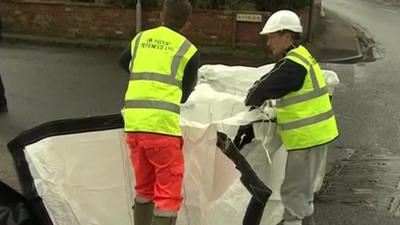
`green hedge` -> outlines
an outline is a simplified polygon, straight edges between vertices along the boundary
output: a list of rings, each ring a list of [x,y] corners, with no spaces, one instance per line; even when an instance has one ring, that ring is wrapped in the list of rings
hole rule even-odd
[[[243,9],[243,6],[246,10],[250,6],[256,10],[267,11],[275,11],[281,9],[298,9],[303,8],[311,3],[311,0],[189,0],[192,4],[194,8],[203,9]],[[161,7],[163,0],[141,0],[142,8]],[[134,7],[136,4],[136,0],[110,0],[111,3],[127,7]]]

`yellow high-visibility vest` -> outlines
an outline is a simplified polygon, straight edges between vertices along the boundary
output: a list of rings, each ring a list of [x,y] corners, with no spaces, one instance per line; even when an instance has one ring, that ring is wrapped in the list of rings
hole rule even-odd
[[[311,55],[306,48],[300,46],[290,51],[289,51],[284,60],[291,60],[303,66],[307,71],[304,83],[301,89],[297,91],[288,94],[277,101],[277,123],[284,147],[289,151],[303,149],[312,147],[327,143],[335,139],[339,135],[327,88],[323,74],[318,63]]]
[[[138,33],[131,43],[132,59],[130,65],[130,79],[125,97],[124,118],[126,132],[147,132],[177,136],[181,136],[181,130],[179,125],[180,113],[180,103],[182,95],[182,80],[185,68],[189,60],[197,51],[196,47],[182,35],[164,26]]]

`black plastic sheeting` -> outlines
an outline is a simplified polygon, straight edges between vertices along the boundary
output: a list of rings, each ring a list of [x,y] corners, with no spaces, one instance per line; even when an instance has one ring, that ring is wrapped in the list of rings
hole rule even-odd
[[[243,219],[243,225],[259,225],[261,221],[264,209],[270,196],[271,196],[272,192],[261,180],[246,159],[240,152],[240,150],[226,134],[217,131],[217,142],[216,144],[221,151],[235,164],[236,168],[241,174],[240,180],[245,187],[252,196]]]
[[[0,225],[54,225],[51,220],[40,196],[38,195],[24,152],[26,146],[48,137],[112,129],[123,128],[123,120],[120,114],[84,118],[53,121],[39,126],[24,132],[19,135],[7,145],[14,159],[23,195],[20,194],[3,183],[0,182]],[[218,133],[218,146],[226,156],[232,160],[235,164],[237,169],[242,173],[241,181],[250,193],[252,197],[243,220],[243,225],[255,225],[259,224],[262,216],[263,210],[272,192],[259,178],[235,145],[224,133]]]
[[[37,218],[37,222],[32,225],[54,225],[44,205],[43,201],[37,192],[28,164],[26,160],[24,151],[26,146],[39,141],[45,138],[60,135],[73,134],[120,128],[123,128],[123,120],[121,114],[115,114],[113,115],[97,116],[93,117],[61,120],[49,122],[23,132],[11,141],[8,143],[8,147],[14,159],[15,164],[23,195],[26,199],[26,203],[31,210],[32,214]],[[20,225],[18,223],[3,224],[0,219],[0,225]],[[3,198],[3,194],[0,191],[0,198]],[[30,225],[29,223],[21,225]]]
[[[20,194],[16,191],[2,182],[0,180],[0,225],[35,225],[39,224],[36,218],[31,212],[28,202],[25,197]]]

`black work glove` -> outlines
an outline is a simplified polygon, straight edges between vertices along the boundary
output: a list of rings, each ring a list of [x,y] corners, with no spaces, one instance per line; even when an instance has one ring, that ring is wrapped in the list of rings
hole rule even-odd
[[[254,133],[253,126],[252,124],[250,124],[246,125],[240,126],[236,136],[235,137],[233,142],[237,147],[240,151],[243,147],[243,146],[251,142],[255,137]]]
[[[217,144],[216,142],[217,147],[218,147],[222,150],[224,150],[226,147],[226,142],[228,139],[227,135],[226,134],[221,132],[217,132]]]

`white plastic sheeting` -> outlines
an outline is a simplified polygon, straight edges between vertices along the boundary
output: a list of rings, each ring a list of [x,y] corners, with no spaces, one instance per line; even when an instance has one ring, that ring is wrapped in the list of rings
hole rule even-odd
[[[133,187],[127,155],[128,151],[124,142],[124,134],[121,129],[113,130],[83,133],[51,137],[42,140],[26,147],[25,153],[35,184],[38,193],[42,198],[54,225],[96,225],[119,224],[133,224],[132,220],[133,214],[131,209],[132,199],[130,191]]]
[[[187,102],[182,107],[182,126],[184,137],[185,172],[183,193],[185,200],[179,213],[177,224],[182,225],[240,225],[251,197],[239,180],[240,175],[234,167],[233,163],[216,148],[216,131],[222,131],[233,139],[239,126],[256,120],[274,117],[274,109],[266,107],[263,114],[259,109],[249,113],[243,102],[248,89],[255,81],[270,70],[273,65],[267,65],[259,68],[247,67],[231,67],[220,65],[206,65],[201,68],[199,74],[200,78],[199,83]],[[132,213],[134,179],[131,170],[128,153],[122,129],[109,130],[65,135],[46,138],[25,147],[25,153],[38,193],[43,199],[48,212],[55,225],[90,225],[133,224]],[[245,146],[242,152],[260,177],[274,191],[266,207],[261,224],[266,225],[277,224],[281,219],[283,208],[280,200],[279,191],[284,172],[286,154],[277,135],[274,123],[255,123],[256,140]],[[314,188],[319,189],[322,180],[318,178]],[[272,164],[268,162],[266,148],[271,158]],[[329,72],[330,76],[337,78],[335,72]]]

